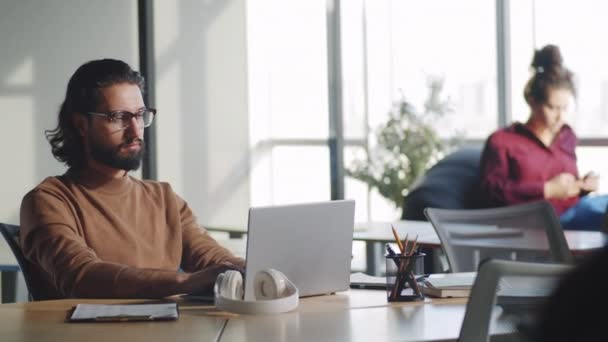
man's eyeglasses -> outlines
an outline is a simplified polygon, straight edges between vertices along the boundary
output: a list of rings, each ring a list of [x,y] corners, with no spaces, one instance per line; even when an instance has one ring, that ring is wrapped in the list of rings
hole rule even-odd
[[[132,113],[128,111],[116,111],[108,113],[92,112],[88,112],[89,115],[102,116],[107,117],[109,123],[114,126],[118,129],[125,129],[131,126],[132,119],[135,118],[138,127],[149,127],[151,124],[156,113],[156,109],[151,108],[147,108],[141,110],[136,113]]]

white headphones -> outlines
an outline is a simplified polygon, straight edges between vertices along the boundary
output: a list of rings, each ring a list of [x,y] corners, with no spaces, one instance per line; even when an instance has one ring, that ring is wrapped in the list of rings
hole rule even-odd
[[[232,270],[228,270],[217,277],[214,288],[214,294],[215,306],[221,310],[242,314],[267,314],[288,312],[294,309],[298,306],[299,296],[296,286],[282,273],[274,269],[266,269],[257,273],[254,279],[255,296],[256,300],[252,301],[243,300],[243,278],[240,272]]]

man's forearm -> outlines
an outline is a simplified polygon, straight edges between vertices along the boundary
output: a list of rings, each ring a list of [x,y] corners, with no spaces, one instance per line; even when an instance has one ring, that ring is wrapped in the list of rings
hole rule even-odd
[[[118,271],[110,269],[104,269],[107,265],[116,266],[112,264],[100,263],[90,270],[74,288],[73,297],[120,298],[160,298],[178,294],[201,293],[212,289],[217,277],[221,273],[231,269],[243,269],[238,265],[228,262],[208,266],[204,269],[193,273],[185,273],[167,270],[145,269],[123,266]],[[104,288],[103,284],[110,284],[111,289]]]
[[[101,262],[87,268],[80,280],[75,283],[72,289],[71,297],[104,298],[160,298],[176,294],[183,293],[183,285],[188,278],[188,274],[182,273],[175,271],[151,269],[143,269],[125,266],[116,269],[116,265],[112,264],[108,264]]]

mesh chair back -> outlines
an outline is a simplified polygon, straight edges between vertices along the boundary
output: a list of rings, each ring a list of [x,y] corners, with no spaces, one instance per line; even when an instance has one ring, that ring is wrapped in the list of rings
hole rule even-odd
[[[457,210],[429,208],[425,209],[425,214],[435,229],[440,239],[452,272],[463,272],[476,271],[482,261],[490,258],[510,260],[557,263],[571,263],[573,259],[557,216],[552,206],[546,201],[497,208],[466,210]]]
[[[572,268],[566,265],[546,264],[497,260],[491,260],[482,264],[475,280],[467,306],[460,333],[459,341],[476,342],[485,342],[490,341],[490,334],[502,334],[505,340],[514,341],[524,341],[535,340],[534,326],[536,317],[544,302],[554,290],[558,283],[561,276]],[[509,300],[509,304],[502,304],[500,297],[503,293],[507,293],[512,298],[519,295],[519,301]],[[509,279],[522,280],[510,287],[505,285]],[[525,311],[514,309],[518,306],[523,307]]]

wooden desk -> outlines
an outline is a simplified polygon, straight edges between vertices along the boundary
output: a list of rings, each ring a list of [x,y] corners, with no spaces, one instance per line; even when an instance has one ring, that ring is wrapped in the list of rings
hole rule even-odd
[[[391,229],[392,224],[403,239],[407,233],[411,237],[418,236],[418,245],[434,248],[441,248],[441,243],[431,223],[426,221],[413,221],[404,220],[393,222],[379,222],[357,223],[358,230],[354,232],[353,239],[369,242],[380,242],[384,243],[391,242],[395,242]],[[590,231],[578,231],[564,230],[565,236],[571,251],[575,254],[583,254],[603,247],[605,242],[604,234],[600,232]]]
[[[212,306],[195,304],[180,306],[180,318],[174,322],[141,322],[119,323],[64,323],[69,310],[77,303],[135,303],[143,301],[131,300],[58,300],[56,301],[47,301],[0,305],[0,341],[75,341],[79,342],[114,341],[216,341],[227,320],[226,316],[218,316],[216,311]]]
[[[425,301],[404,303],[387,303],[385,290],[351,290],[333,295],[302,298],[297,310],[285,314],[270,316],[235,316],[229,320],[222,334],[221,341],[375,341],[397,340],[404,341],[428,341],[440,339],[455,340],[458,336],[464,315],[466,298],[442,299],[425,298]],[[439,330],[437,322],[442,322]]]
[[[366,242],[367,273],[372,274],[376,274],[379,268],[379,263],[384,252],[382,248],[382,244],[395,242],[391,227],[392,224],[403,239],[407,233],[411,237],[418,236],[418,245],[422,247],[435,248],[440,248],[441,244],[439,238],[430,222],[424,221],[413,221],[403,220],[394,222],[375,222],[359,223],[352,239]],[[565,236],[570,249],[574,255],[583,255],[603,247],[605,243],[604,233],[591,231],[575,231],[565,230]],[[537,244],[533,243],[530,249]]]
[[[87,342],[120,340],[147,341],[353,341],[388,340],[414,341],[455,340],[459,335],[466,304],[466,299],[427,299],[423,302],[387,304],[384,290],[350,290],[334,295],[302,298],[296,311],[277,315],[234,315],[218,311],[210,305],[176,299],[180,306],[180,318],[174,322],[87,323],[64,323],[65,318],[71,308],[78,303],[127,303],[154,302],[142,300],[62,300],[0,305],[0,341],[29,341],[52,340]],[[499,325],[493,333],[508,332],[508,326]]]
[[[440,240],[431,224],[426,221],[415,221],[403,220],[392,222],[369,222],[357,223],[355,231],[353,236],[353,240],[364,241],[366,248],[366,273],[373,275],[378,275],[382,265],[380,264],[383,260],[382,256],[385,254],[384,243],[394,243],[395,239],[392,233],[391,224],[398,232],[400,237],[403,238],[407,235],[411,238],[418,236],[418,246],[424,248],[441,248]],[[429,255],[425,261],[426,268],[431,264],[429,260],[434,257]]]
[[[374,275],[378,274],[381,268],[380,264],[383,260],[382,256],[385,254],[382,244],[395,242],[391,227],[392,224],[403,239],[407,234],[411,238],[418,236],[418,246],[436,249],[441,247],[441,243],[431,223],[426,221],[417,221],[403,220],[393,222],[363,222],[355,224],[353,236],[353,240],[358,241],[364,241],[366,245],[366,262],[367,266],[366,273]],[[604,234],[600,232],[584,231],[565,231],[565,236],[568,244],[574,255],[582,255],[598,249],[604,246],[605,240]],[[228,232],[231,237],[241,237],[248,232],[245,227],[208,227],[207,229],[211,231],[219,231]]]
[[[214,232],[224,232],[229,234],[229,239],[238,239],[243,237],[247,234],[248,228],[244,226],[213,226],[209,225],[209,226],[202,224],[202,225],[206,230]],[[362,225],[355,225],[354,232],[362,231],[366,231],[366,226]],[[416,221],[411,221],[414,222]]]
[[[384,252],[382,244],[395,241],[390,227],[392,223],[403,238],[407,233],[411,237],[418,236],[418,244],[422,247],[439,248],[441,244],[431,224],[425,221],[397,221],[395,222],[368,222],[355,224],[353,235],[353,240],[358,241],[364,241],[366,245],[366,273],[374,275],[377,274],[380,267],[379,263],[382,259]],[[210,226],[205,228],[210,231],[227,232],[231,239],[238,239],[247,234],[247,227],[214,227]]]
[[[238,317],[230,319],[222,335],[221,341],[249,341],[254,342],[275,341],[415,341],[455,340],[458,336],[464,315],[464,304],[432,305],[395,306],[348,310],[313,312],[293,312],[275,317],[267,316]]]

